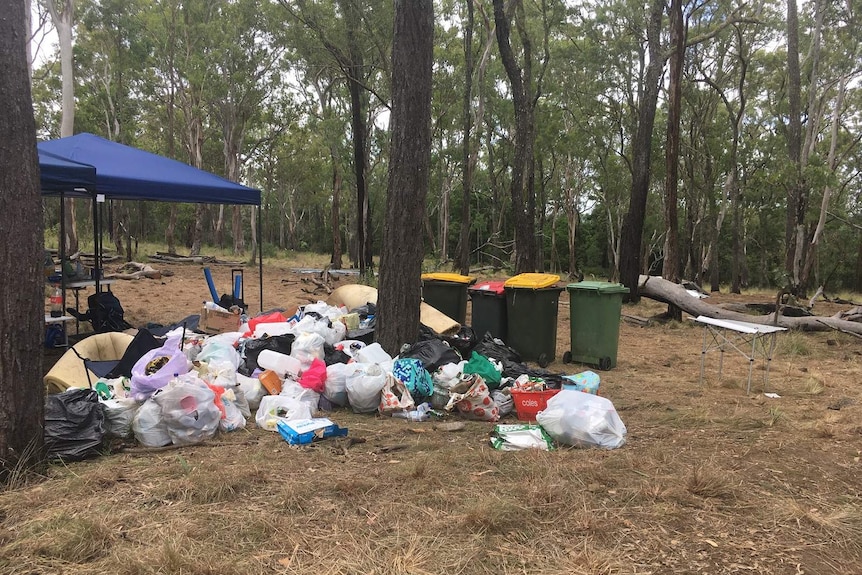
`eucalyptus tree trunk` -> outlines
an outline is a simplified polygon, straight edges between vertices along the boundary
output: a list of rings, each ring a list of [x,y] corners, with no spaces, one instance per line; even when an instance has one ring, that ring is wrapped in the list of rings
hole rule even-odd
[[[417,237],[414,225],[423,215],[428,188],[431,144],[431,111],[433,38],[433,0],[395,0],[395,18],[392,54],[392,97],[390,158],[383,247],[380,266],[377,339],[390,354],[397,354],[402,344],[414,342],[418,336],[421,297],[419,278],[424,251],[421,236]]]
[[[465,64],[464,77],[465,83],[462,104],[462,192],[461,225],[456,266],[464,276],[469,274],[471,212],[470,208],[472,192],[473,166],[471,162],[472,128],[473,43],[474,15],[474,0],[466,0],[467,16],[464,31],[464,44]]]
[[[0,486],[13,474],[40,465],[43,460],[43,416],[44,412],[43,357],[42,347],[44,300],[44,277],[41,269],[43,238],[38,160],[26,45],[31,37],[25,22],[25,10],[29,10],[29,3],[16,0],[0,0],[0,70],[4,71],[0,85],[0,174],[0,227],[11,249],[0,250],[0,263],[4,272],[0,275],[0,463]]]
[[[833,191],[831,186],[828,182],[824,187],[818,222],[808,248],[800,280],[802,286],[808,285],[812,268],[816,257],[818,245],[824,231],[829,205]],[[833,111],[830,135],[830,145],[827,160],[827,164],[830,174],[834,174],[837,166],[837,158],[836,154],[840,121],[849,76],[845,74],[840,78],[838,93]]]
[[[330,263],[334,269],[341,269],[343,265],[342,260],[342,248],[340,226],[340,197],[342,185],[342,177],[336,153],[334,146],[330,146],[330,155],[332,166],[332,199],[330,215],[331,223],[332,251]]]
[[[522,47],[524,54],[524,65],[523,70],[518,67],[510,42],[510,16],[505,12],[503,0],[493,0],[497,41],[502,61],[511,85],[515,119],[514,152],[512,161],[510,190],[514,222],[516,255],[515,266],[516,273],[535,271],[537,264],[537,253],[535,237],[535,207],[534,191],[532,187],[533,151],[535,132],[534,108],[530,100],[529,87],[532,80],[532,56],[530,43],[523,41],[526,35],[522,36]],[[513,0],[512,5],[517,18],[523,18],[523,5],[521,0]]]
[[[666,233],[665,238],[662,277],[674,283],[680,280],[679,265],[678,200],[678,175],[680,140],[680,121],[682,98],[682,71],[685,52],[685,44],[686,28],[683,17],[682,0],[671,0],[670,11],[670,45],[667,129],[665,151],[666,176],[665,182],[664,212]],[[681,309],[669,303],[668,314],[674,319],[681,321]]]
[[[785,269],[791,291],[798,294],[800,290],[800,254],[797,248],[799,234],[804,234],[804,218],[806,207],[801,159],[802,137],[801,114],[801,81],[799,57],[799,26],[796,0],[787,0],[787,45],[789,120],[787,131],[788,153],[792,171],[787,187],[787,205],[785,235]]]
[[[337,0],[344,18],[346,29],[348,60],[348,76],[347,81],[351,104],[351,123],[357,205],[357,259],[360,273],[364,275],[369,267],[373,267],[372,256],[372,247],[370,205],[365,174],[367,165],[366,137],[367,133],[362,88],[360,80],[363,76],[363,57],[356,36],[362,17],[355,0]]]
[[[74,20],[74,0],[47,0],[46,4],[53,23],[57,31],[61,67],[62,97],[60,137],[68,137],[74,135],[75,102],[74,85],[73,48],[72,44]],[[79,250],[76,210],[76,201],[68,197],[65,201],[65,229],[66,237],[60,240],[64,242],[66,254],[71,254]]]
[[[642,237],[645,219],[647,198],[650,180],[651,147],[660,79],[664,62],[661,56],[660,37],[661,25],[664,2],[660,0],[651,0],[647,29],[647,36],[650,60],[646,69],[639,106],[637,130],[633,144],[633,163],[631,193],[629,205],[622,228],[620,243],[620,280],[631,292],[624,298],[630,301],[638,301],[638,279],[642,265]]]

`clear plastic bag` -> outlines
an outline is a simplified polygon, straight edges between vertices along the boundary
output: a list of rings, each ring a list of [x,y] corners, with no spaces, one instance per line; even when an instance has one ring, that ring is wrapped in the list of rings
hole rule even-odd
[[[294,398],[280,395],[275,396],[269,395],[262,398],[255,417],[255,423],[262,429],[270,431],[277,431],[277,424],[279,420],[298,420],[311,419],[312,415],[307,404],[301,402]]]
[[[153,395],[153,399],[162,409],[162,417],[172,442],[178,445],[187,445],[199,443],[211,437],[216,433],[222,413],[214,402],[215,394],[204,382],[195,377],[175,378],[166,386]]]
[[[601,447],[607,449],[618,448],[625,444],[627,431],[625,426],[616,411],[611,401],[604,397],[578,391],[564,389],[548,400],[546,408],[537,414],[537,421],[557,442],[580,447]]]
[[[309,367],[314,359],[324,360],[324,346],[325,340],[323,336],[318,333],[312,333],[306,332],[299,334],[293,343],[290,355],[300,361],[304,367]]]
[[[170,445],[172,441],[167,429],[167,425],[163,420],[161,406],[151,398],[144,402],[135,414],[132,424],[132,430],[139,443],[146,447],[159,447]]]
[[[128,438],[132,436],[132,424],[135,416],[141,404],[130,398],[122,398],[118,399],[111,399],[102,401],[102,406],[105,416],[105,425],[106,433],[109,437]]]
[[[320,393],[308,388],[302,386],[298,383],[286,378],[282,385],[282,389],[279,395],[293,398],[307,405],[309,411],[312,415],[318,410],[320,397]]]

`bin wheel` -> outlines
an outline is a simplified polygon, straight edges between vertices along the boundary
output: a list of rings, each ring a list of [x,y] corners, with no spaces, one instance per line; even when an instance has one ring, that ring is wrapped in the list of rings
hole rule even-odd
[[[546,368],[550,363],[547,354],[543,353],[541,354],[540,354],[537,360],[538,365],[542,368]]]
[[[611,369],[612,362],[610,357],[605,356],[599,359],[599,363],[598,366],[600,370],[606,371]]]
[[[562,359],[563,364],[568,364],[572,362],[572,355],[571,351],[567,351],[563,354]]]

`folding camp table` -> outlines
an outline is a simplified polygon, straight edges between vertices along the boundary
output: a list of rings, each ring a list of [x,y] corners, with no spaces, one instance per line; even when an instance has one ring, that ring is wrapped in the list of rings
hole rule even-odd
[[[700,372],[700,384],[703,380],[705,359],[707,352],[718,350],[720,353],[718,374],[721,378],[723,363],[723,357],[725,350],[735,350],[749,361],[747,385],[747,393],[750,393],[753,366],[759,352],[766,362],[764,381],[764,386],[768,383],[769,369],[776,343],[777,332],[786,331],[786,328],[734,320],[725,320],[699,316],[693,320],[704,325]]]

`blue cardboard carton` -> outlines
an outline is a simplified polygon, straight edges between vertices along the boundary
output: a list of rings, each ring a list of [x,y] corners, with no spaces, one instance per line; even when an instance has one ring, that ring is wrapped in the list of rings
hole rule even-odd
[[[348,428],[342,428],[327,418],[311,418],[313,419],[293,420],[282,420],[278,421],[277,426],[278,431],[283,438],[291,445],[301,445],[308,444],[315,440],[323,439],[329,437],[342,437],[348,434]]]

